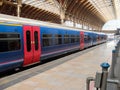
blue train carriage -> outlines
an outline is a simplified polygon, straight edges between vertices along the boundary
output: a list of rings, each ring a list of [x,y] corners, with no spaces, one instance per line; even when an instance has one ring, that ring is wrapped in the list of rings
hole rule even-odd
[[[103,33],[102,38],[103,38],[102,41],[103,43],[106,42],[108,37],[107,34]]]
[[[98,43],[98,34],[96,32],[92,32],[92,34],[93,40],[92,45],[97,45]]]
[[[104,43],[106,40],[106,34],[102,33],[98,33],[98,44]]]
[[[50,25],[43,22],[42,23],[35,20],[32,20],[20,18],[9,16],[10,20],[14,22],[17,18],[19,20],[15,21],[23,24],[11,23],[1,23],[0,26],[0,72],[9,69],[11,69],[19,67],[23,67],[40,62],[41,60],[45,59],[59,55],[69,52],[77,50],[80,50],[93,45],[97,45],[99,42],[98,43],[98,38],[99,34],[98,33],[79,30],[75,30],[72,28],[68,28],[60,26],[61,25],[55,26],[52,24]],[[105,41],[106,37],[106,35],[102,34],[100,36],[102,39],[103,37],[105,38],[100,40]]]
[[[0,23],[0,72],[3,71],[7,70],[8,69],[12,69],[18,67],[20,67],[22,65],[23,61],[23,38],[22,25],[17,24],[5,23]]]
[[[103,43],[102,42],[102,33],[96,33],[98,34],[97,37],[97,44]]]
[[[103,43],[103,33],[99,33],[99,44]]]
[[[45,59],[56,56],[62,54],[73,51],[81,49],[80,48],[80,31],[73,30],[69,30],[64,28],[50,27],[44,26],[40,26],[41,32],[41,45],[42,49],[41,51],[42,55],[41,53],[41,58],[42,60]]]
[[[85,43],[84,47],[86,48],[92,46],[93,42],[93,33],[89,31],[85,31],[84,34],[84,45]]]

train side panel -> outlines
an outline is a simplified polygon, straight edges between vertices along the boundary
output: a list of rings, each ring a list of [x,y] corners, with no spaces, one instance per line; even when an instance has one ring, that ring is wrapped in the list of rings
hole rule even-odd
[[[3,71],[8,70],[6,69],[11,69],[22,66],[23,60],[23,40],[22,36],[23,38],[22,26],[8,25],[0,25],[0,72]]]
[[[93,41],[93,45],[97,45],[97,34],[96,33],[92,33]]]
[[[67,30],[64,29],[54,28],[41,26],[40,29],[41,27],[41,41],[42,53],[41,57],[42,55],[42,59],[46,59],[47,58],[52,57],[65,53],[72,51],[78,50],[80,49],[79,44],[80,46],[80,39],[79,41],[80,36],[79,33],[81,32],[77,31]]]
[[[76,50],[80,50],[91,46],[93,45],[97,45],[98,44],[106,41],[106,35],[102,34],[98,34],[96,33],[79,31],[62,29],[58,28],[54,28],[45,26],[35,26],[23,25],[7,24],[1,24],[0,27],[0,72],[10,69],[13,69],[19,67],[26,66],[40,62],[40,60],[47,59],[56,56],[66,53],[71,52]]]

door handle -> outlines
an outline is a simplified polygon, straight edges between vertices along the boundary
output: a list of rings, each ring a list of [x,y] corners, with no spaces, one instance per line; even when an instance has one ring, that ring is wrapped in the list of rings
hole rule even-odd
[[[35,44],[35,42],[33,41],[31,41],[31,44]]]

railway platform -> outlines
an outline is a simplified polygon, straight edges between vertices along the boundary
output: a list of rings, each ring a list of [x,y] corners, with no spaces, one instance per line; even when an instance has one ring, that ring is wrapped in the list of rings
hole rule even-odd
[[[32,69],[25,70],[20,72],[15,75],[11,75],[7,77],[0,79],[2,81],[2,85],[0,81],[0,90],[4,89],[5,90],[86,90],[86,78],[91,76],[95,76],[96,72],[97,71],[101,71],[101,69],[100,64],[103,62],[109,62],[107,63],[111,64],[112,55],[112,51],[115,47],[116,43],[116,41],[113,41],[109,42],[83,50],[58,59],[32,68]],[[94,90],[94,83],[91,83],[90,89],[93,90]],[[6,78],[8,79],[5,79]]]

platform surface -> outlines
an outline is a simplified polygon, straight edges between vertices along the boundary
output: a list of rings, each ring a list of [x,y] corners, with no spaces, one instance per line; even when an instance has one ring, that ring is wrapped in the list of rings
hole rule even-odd
[[[39,74],[27,79],[22,81],[23,82],[16,83],[16,84],[5,89],[6,90],[86,90],[86,78],[91,76],[95,76],[96,72],[97,71],[101,71],[100,63],[101,64],[103,62],[109,62],[110,64],[112,55],[112,50],[114,49],[115,43],[113,40],[112,42],[110,42],[96,46],[96,48],[78,56],[73,59],[70,60],[51,69],[44,72],[40,73]]]

